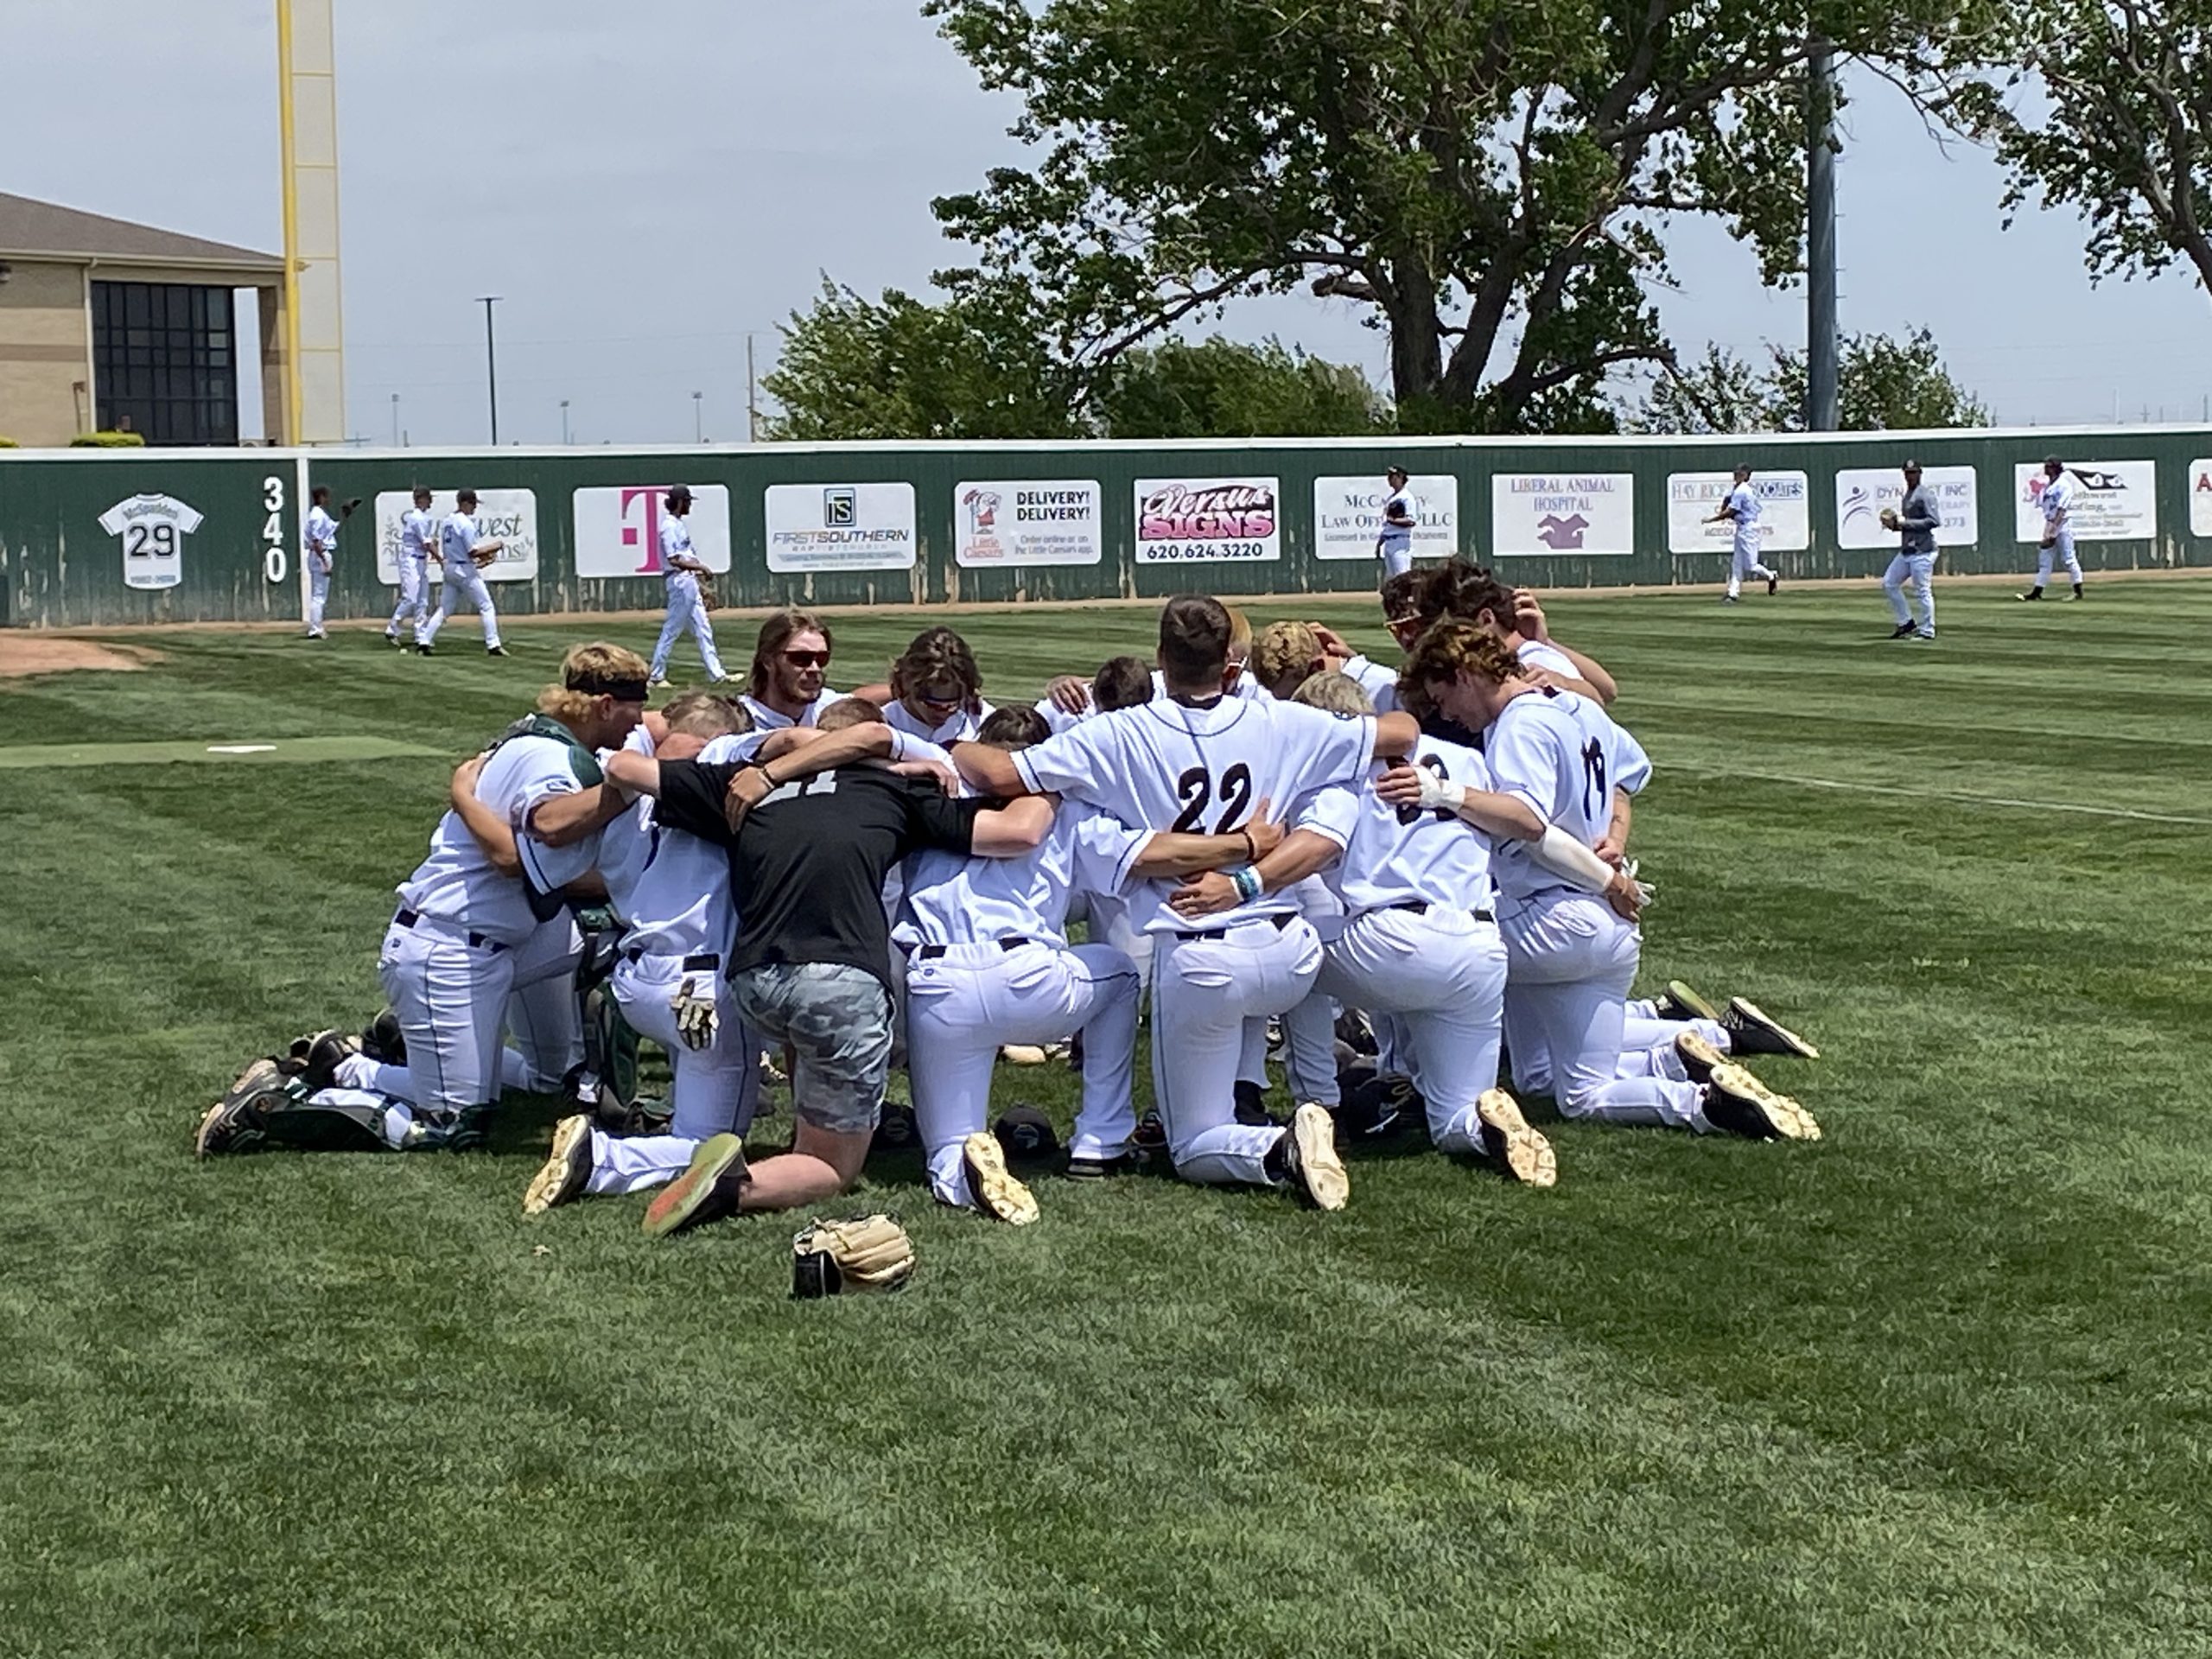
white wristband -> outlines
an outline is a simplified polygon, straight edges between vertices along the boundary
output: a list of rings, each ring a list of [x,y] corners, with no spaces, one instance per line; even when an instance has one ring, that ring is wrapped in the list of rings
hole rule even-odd
[[[1421,789],[1420,806],[1423,809],[1444,809],[1456,813],[1464,803],[1466,792],[1464,785],[1440,778],[1425,767],[1416,766]]]
[[[1576,836],[1555,825],[1548,825],[1542,838],[1529,846],[1535,861],[1579,890],[1593,894],[1604,893],[1612,882],[1616,872]]]

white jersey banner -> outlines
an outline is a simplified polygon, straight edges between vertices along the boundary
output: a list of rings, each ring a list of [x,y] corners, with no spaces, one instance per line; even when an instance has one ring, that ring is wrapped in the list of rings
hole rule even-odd
[[[130,588],[149,590],[167,589],[181,583],[183,539],[200,527],[203,516],[188,504],[162,493],[140,493],[117,503],[98,519],[101,530],[121,542],[124,582]]]
[[[2157,536],[2156,464],[2146,460],[2109,462],[2065,462],[2063,475],[2073,484],[2073,497],[2067,512],[2068,523],[2075,543],[2155,540]],[[2037,544],[2046,531],[2040,497],[2049,481],[2041,461],[2021,463],[2015,467],[2016,540]]]
[[[1493,548],[1497,556],[1568,554],[1626,557],[1634,552],[1634,476],[1630,474],[1511,474],[1492,475]]]
[[[918,552],[914,487],[906,481],[855,484],[788,484],[766,486],[764,496],[767,568],[774,573],[912,569]]]
[[[1675,555],[1708,553],[1726,555],[1732,550],[1736,526],[1731,519],[1713,520],[1713,516],[1735,487],[1732,473],[1675,473],[1669,476],[1668,524],[1669,552]],[[1811,544],[1808,477],[1801,470],[1755,473],[1750,483],[1759,505],[1760,551],[1806,550]]]
[[[1276,561],[1281,557],[1280,480],[1272,477],[1214,477],[1137,480],[1135,484],[1135,556],[1137,563],[1181,563]]]
[[[1096,565],[1102,562],[1104,544],[1102,486],[1095,480],[1025,480],[957,482],[953,495],[957,563],[964,568],[1001,568],[1044,565]]]
[[[1883,527],[1879,516],[1883,508],[1896,508],[1904,497],[1904,485],[1901,471],[1897,467],[1844,469],[1835,474],[1834,487],[1838,540],[1843,549],[1897,550],[1900,545],[1900,532]],[[1977,474],[1971,465],[1929,467],[1923,474],[1923,486],[1934,498],[1942,518],[1935,537],[1939,547],[1973,545],[1978,536]]]
[[[1390,489],[1383,480],[1363,476],[1321,476],[1314,480],[1315,556],[1321,560],[1374,560]],[[1406,486],[1413,499],[1415,524],[1410,540],[1414,558],[1448,558],[1459,550],[1459,480],[1453,474],[1414,476]]]
[[[535,493],[528,489],[480,491],[474,515],[485,539],[498,539],[505,543],[482,573],[487,582],[531,581],[538,575],[538,531]],[[402,521],[414,504],[410,491],[380,492],[374,499],[378,581],[390,587],[398,586]],[[457,508],[454,490],[435,491],[429,510],[435,530]],[[442,562],[426,560],[427,576],[431,582],[442,582]],[[347,541],[342,527],[337,557],[342,561],[346,556]]]
[[[664,575],[660,554],[660,531],[667,516],[664,500],[669,484],[576,488],[571,498],[577,575],[587,580]],[[726,485],[692,486],[693,503],[683,521],[691,538],[691,552],[714,573],[728,572],[731,566],[730,500]]]

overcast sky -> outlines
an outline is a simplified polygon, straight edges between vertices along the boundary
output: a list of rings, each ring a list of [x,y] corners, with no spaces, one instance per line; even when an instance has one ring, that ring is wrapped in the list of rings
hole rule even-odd
[[[337,0],[347,386],[351,429],[388,442],[394,411],[414,443],[480,442],[486,435],[482,311],[474,296],[497,293],[502,440],[558,441],[563,398],[579,442],[690,441],[696,390],[708,438],[744,438],[747,334],[767,368],[781,320],[810,301],[823,271],[862,290],[924,288],[931,269],[958,259],[938,233],[926,204],[1020,154],[1004,133],[1013,105],[988,96],[908,0]],[[2080,223],[2052,214],[2000,230],[2000,174],[1973,149],[1944,154],[1893,92],[1859,86],[1840,169],[1842,326],[1868,331],[1930,326],[1953,366],[2008,424],[2201,416],[2212,359],[2212,306],[2191,277],[2091,288],[2082,270]],[[264,0],[0,0],[0,188],[270,251],[281,246],[273,3]],[[1802,293],[1764,291],[1751,258],[1717,228],[1683,226],[1673,238],[1681,292],[1662,296],[1665,321],[1687,354],[1711,338],[1739,349],[1803,339]],[[1221,327],[1243,338],[1272,334],[1382,378],[1382,343],[1348,303],[1292,297],[1234,308]]]

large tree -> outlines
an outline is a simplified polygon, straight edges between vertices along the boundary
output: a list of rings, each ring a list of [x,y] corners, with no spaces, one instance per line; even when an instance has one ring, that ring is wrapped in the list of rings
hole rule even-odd
[[[1700,361],[1671,366],[1654,376],[1641,404],[1624,412],[1623,425],[1630,431],[1656,434],[1795,432],[1805,430],[1807,369],[1802,349],[1769,344],[1764,365],[1712,345]],[[1894,430],[1986,427],[1990,411],[1948,371],[1929,331],[1913,328],[1901,339],[1881,334],[1849,334],[1840,343],[1839,373],[1839,429],[1845,430]]]
[[[2005,0],[2002,35],[2018,67],[2007,77],[1961,86],[1949,108],[1963,126],[1993,142],[2011,177],[2005,204],[2008,217],[2034,194],[2041,206],[2073,207],[2089,221],[2087,256],[2092,276],[2154,274],[2184,258],[2212,290],[2212,0],[2094,0],[2056,9],[2037,0]]]
[[[981,189],[934,204],[948,232],[981,250],[977,267],[940,274],[957,291],[1007,279],[1024,283],[1058,329],[1058,354],[1082,373],[1180,320],[1239,296],[1310,286],[1360,305],[1389,336],[1391,385],[1402,426],[1448,429],[1568,429],[1611,424],[1605,378],[1618,365],[1669,358],[1649,289],[1669,280],[1662,231],[1675,213],[1716,217],[1753,247],[1770,282],[1799,264],[1808,32],[1911,72],[1966,0],[927,0],[925,8],[989,87],[1022,99],[1014,132],[1036,152],[1031,165],[993,170]]]

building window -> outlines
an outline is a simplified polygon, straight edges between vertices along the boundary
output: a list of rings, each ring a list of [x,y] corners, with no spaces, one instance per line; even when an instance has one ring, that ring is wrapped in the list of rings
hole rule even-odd
[[[232,291],[226,288],[180,284],[94,281],[91,291],[98,421],[103,429],[134,429],[153,445],[227,445],[238,442],[236,342]]]

